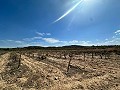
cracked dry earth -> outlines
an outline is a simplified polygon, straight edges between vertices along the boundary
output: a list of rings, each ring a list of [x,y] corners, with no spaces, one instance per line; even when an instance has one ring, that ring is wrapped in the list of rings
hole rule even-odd
[[[9,64],[11,60],[10,60],[9,56],[10,54],[8,53],[1,56],[0,57],[0,90],[120,90],[120,58],[119,58],[115,60],[107,59],[109,60],[99,59],[94,59],[92,60],[88,58],[86,61],[82,60],[72,60],[70,69],[68,73],[66,73],[67,64],[69,60],[59,59],[49,57],[45,60],[40,60],[38,61],[32,58],[28,57],[24,55],[21,56],[21,63],[19,68],[15,69],[10,69],[17,66],[15,65],[18,63],[13,63],[12,61],[11,67]]]

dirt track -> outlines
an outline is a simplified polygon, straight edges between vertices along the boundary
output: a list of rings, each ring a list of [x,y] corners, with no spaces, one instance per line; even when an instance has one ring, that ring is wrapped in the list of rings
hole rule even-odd
[[[6,54],[1,56],[0,59],[0,73],[3,72],[8,61],[9,54],[8,53]]]

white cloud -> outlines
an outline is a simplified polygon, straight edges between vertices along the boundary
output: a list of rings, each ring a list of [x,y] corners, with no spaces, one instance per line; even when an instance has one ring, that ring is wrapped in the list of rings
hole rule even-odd
[[[0,40],[0,47],[3,48],[10,47],[8,48],[19,47],[23,47],[28,45],[23,41],[13,40]]]
[[[14,41],[17,43],[22,44],[24,42],[20,41]]]
[[[30,41],[38,39],[42,39],[42,37],[35,37],[31,38],[27,38],[23,39],[25,41]]]
[[[50,33],[46,33],[47,36],[48,34],[48,36],[52,34]]]
[[[11,40],[0,40],[2,41],[10,43],[12,42],[20,44],[24,43],[23,42],[23,41]]]
[[[97,45],[120,45],[120,39],[119,34],[120,36],[120,30],[116,30],[118,31],[115,31],[113,36],[111,38],[103,40],[104,41],[99,41],[96,43],[94,44]]]
[[[62,45],[60,46],[67,45],[78,45],[89,46],[94,44],[90,41],[81,41],[77,40],[65,41],[60,41],[59,39],[59,45],[58,46]]]
[[[43,37],[33,37],[33,40],[37,39],[41,39]]]
[[[80,42],[76,40],[71,40],[73,41],[69,41],[69,43],[73,44],[78,43]]]
[[[114,38],[116,38],[116,36],[111,37]]]
[[[120,30],[118,30],[114,33],[120,33]]]
[[[109,39],[104,39],[107,41]]]
[[[47,46],[45,45],[50,46],[50,45],[53,46],[58,46],[73,45],[81,45],[85,46],[100,45],[120,45],[120,39],[119,34],[120,36],[120,30],[117,30],[111,38],[107,38],[101,41],[96,39],[95,41],[87,41],[75,40],[71,40],[65,41],[50,37],[41,37],[44,36],[49,36],[52,34],[48,33],[42,33],[36,32],[41,36],[30,38],[26,38],[21,41],[9,40],[0,40],[0,42],[4,43],[3,47],[5,45],[13,47],[12,46],[18,47],[21,46],[45,46],[43,45]],[[40,41],[43,40],[42,42]]]
[[[118,30],[114,33],[117,35],[120,34],[120,30]]]
[[[45,33],[36,32],[36,34],[41,35],[39,36],[44,36]]]
[[[120,45],[120,38],[114,38],[105,42],[106,45]]]
[[[120,38],[114,37],[116,38],[111,37],[113,38],[101,41],[95,43],[95,45],[120,45]]]
[[[10,42],[15,41],[13,40],[4,40]]]
[[[80,41],[80,45],[87,46],[95,45],[90,41]]]
[[[29,42],[27,46],[45,46],[43,45],[39,42]]]
[[[61,42],[59,40],[52,38],[43,38],[41,39],[49,43],[56,43]]]
[[[37,32],[35,33],[41,36],[43,36],[47,35],[48,36],[52,34],[50,33],[43,33]]]

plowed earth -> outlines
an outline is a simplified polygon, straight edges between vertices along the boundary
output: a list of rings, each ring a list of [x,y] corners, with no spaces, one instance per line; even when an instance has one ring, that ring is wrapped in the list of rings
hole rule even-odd
[[[8,54],[1,55],[0,58],[0,90],[120,90],[120,59],[119,55],[116,59],[102,59],[96,58],[92,59],[88,58],[85,60],[81,59],[77,60],[73,59],[68,73],[66,73],[67,65],[69,61],[69,60],[53,58],[51,57],[47,57],[47,59],[43,60],[38,60],[22,55],[20,61],[21,59],[20,67],[18,68],[16,68],[18,63],[16,62],[12,62],[9,57],[10,53],[6,53]]]

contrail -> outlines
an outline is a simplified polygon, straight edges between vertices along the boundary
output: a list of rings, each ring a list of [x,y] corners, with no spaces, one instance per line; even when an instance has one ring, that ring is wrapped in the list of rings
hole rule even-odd
[[[83,0],[81,0],[70,9],[60,17],[56,20],[52,23],[55,23],[57,22],[66,16],[76,8]]]

